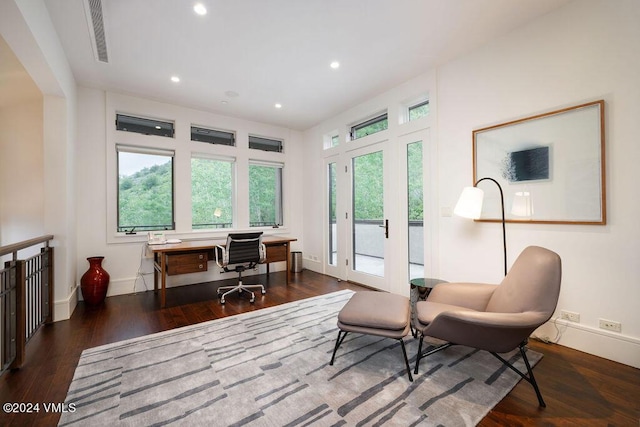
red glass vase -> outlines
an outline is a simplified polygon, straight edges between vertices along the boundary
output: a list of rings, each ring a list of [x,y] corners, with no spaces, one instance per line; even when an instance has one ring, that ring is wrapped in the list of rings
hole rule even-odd
[[[102,303],[106,296],[110,279],[110,277],[107,271],[103,269],[102,264],[104,257],[99,256],[86,258],[90,265],[88,269],[81,278],[81,289],[83,298],[86,304],[91,305],[98,305]]]

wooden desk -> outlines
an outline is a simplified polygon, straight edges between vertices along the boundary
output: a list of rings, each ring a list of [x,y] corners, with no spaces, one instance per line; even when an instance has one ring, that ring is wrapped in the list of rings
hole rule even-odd
[[[153,254],[154,264],[154,292],[158,292],[158,278],[160,278],[160,302],[161,308],[165,308],[166,298],[166,276],[208,271],[208,261],[215,261],[215,246],[227,244],[225,240],[202,240],[184,241],[177,244],[147,245],[147,252]],[[267,273],[269,273],[269,263],[286,261],[286,283],[289,284],[290,266],[290,243],[298,239],[281,236],[264,236],[262,240],[266,248],[266,257]]]

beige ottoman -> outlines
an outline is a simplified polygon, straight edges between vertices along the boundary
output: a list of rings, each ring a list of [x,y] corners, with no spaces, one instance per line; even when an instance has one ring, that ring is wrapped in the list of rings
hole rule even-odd
[[[339,331],[330,364],[333,365],[337,350],[346,336],[348,332],[352,332],[380,336],[399,340],[403,354],[409,380],[413,382],[403,338],[410,332],[410,302],[408,298],[398,295],[381,292],[368,291],[355,293],[339,313],[337,323]]]

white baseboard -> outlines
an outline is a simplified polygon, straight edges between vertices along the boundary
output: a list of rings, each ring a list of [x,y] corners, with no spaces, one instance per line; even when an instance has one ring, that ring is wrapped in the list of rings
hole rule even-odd
[[[559,319],[553,319],[534,331],[532,336],[594,355],[631,366],[640,369],[640,339],[580,324]]]
[[[75,286],[70,293],[67,298],[62,300],[58,300],[54,301],[53,314],[53,320],[54,322],[71,319],[70,318],[77,305],[78,299],[78,288],[79,287]]]
[[[303,258],[303,268],[308,269],[317,273],[324,274],[323,268],[323,264],[322,262],[313,260],[309,258]]]

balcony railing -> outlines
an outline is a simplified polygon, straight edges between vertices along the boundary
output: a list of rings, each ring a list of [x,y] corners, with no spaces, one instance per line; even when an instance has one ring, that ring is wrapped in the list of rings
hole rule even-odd
[[[4,262],[4,269],[0,269],[0,374],[9,369],[20,368],[24,362],[26,345],[36,332],[40,326],[53,321],[53,292],[54,288],[53,271],[53,248],[48,245],[53,238],[52,234],[41,237],[5,246],[0,247],[0,258],[11,254],[11,260]],[[19,260],[18,255],[20,251],[31,252],[37,252],[39,247],[39,252]]]

